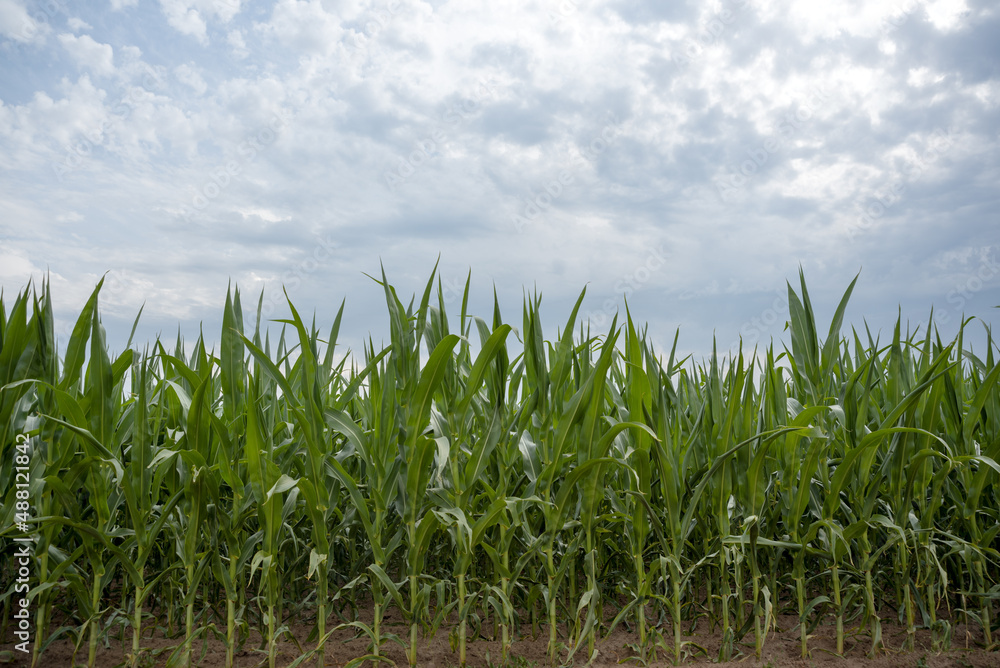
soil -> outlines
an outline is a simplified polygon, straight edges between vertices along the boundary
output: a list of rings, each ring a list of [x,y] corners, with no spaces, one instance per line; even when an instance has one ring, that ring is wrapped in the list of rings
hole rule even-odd
[[[787,666],[845,668],[882,668],[907,665],[916,668],[971,668],[1000,667],[1000,651],[984,651],[981,631],[959,624],[953,629],[951,650],[939,653],[932,651],[930,630],[917,629],[914,652],[901,651],[906,637],[905,627],[883,620],[882,629],[885,651],[872,660],[865,657],[870,644],[868,636],[849,625],[845,628],[845,657],[835,656],[835,628],[832,623],[819,625],[809,639],[810,658],[803,660],[800,655],[800,641],[796,616],[778,617],[778,630],[767,635],[761,659],[754,657],[752,632],[733,649],[734,660],[716,664],[722,636],[718,629],[710,629],[707,620],[700,620],[693,634],[682,637],[686,641],[684,663],[739,667]],[[518,668],[547,668],[547,626],[539,624],[537,637],[532,640],[530,623],[522,626],[523,637],[513,643],[511,666]],[[610,636],[599,639],[593,666],[640,665],[628,645],[636,643],[637,636],[620,626]],[[443,627],[434,637],[424,638],[418,649],[418,665],[436,668],[450,668],[459,666],[458,650],[452,651],[447,627]],[[353,629],[341,629],[331,637],[326,650],[326,667],[339,667],[366,653],[367,639],[354,639]],[[40,668],[68,668],[86,664],[87,644],[74,654],[73,642],[64,638],[53,643],[41,656]],[[493,624],[487,623],[483,637],[467,643],[467,665],[484,668],[500,664],[500,641],[490,639]],[[165,667],[167,658],[180,639],[148,638],[150,632],[144,631],[143,647],[145,651],[141,667]],[[225,665],[226,653],[223,641],[211,638],[206,642],[196,642],[193,664],[203,668],[218,668]],[[116,636],[97,651],[97,666],[104,668],[124,665],[132,642],[129,629],[121,643]],[[287,666],[316,644],[304,642],[312,627],[303,625],[291,628],[303,650],[287,639],[279,643],[276,666]],[[261,637],[254,632],[236,656],[235,665],[242,668],[266,665],[266,654],[258,649]],[[383,633],[395,633],[402,638],[408,637],[408,629],[397,614],[390,613],[384,622]],[[402,646],[388,642],[381,652],[402,668],[408,664]],[[0,660],[3,666],[28,666],[30,655],[16,653],[11,661]],[[651,666],[669,666],[672,656],[660,651]],[[667,648],[672,648],[672,631],[668,624],[661,628]],[[573,665],[586,665],[585,647],[573,657]],[[0,650],[6,660],[13,647],[7,642]],[[301,665],[317,666],[315,656]],[[565,639],[565,630],[560,628],[560,638]]]

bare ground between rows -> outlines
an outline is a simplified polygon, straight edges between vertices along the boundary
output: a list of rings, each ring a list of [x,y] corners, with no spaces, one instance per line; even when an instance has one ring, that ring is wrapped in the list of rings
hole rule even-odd
[[[717,663],[722,634],[701,619],[692,634],[681,637],[689,643],[684,664],[778,668],[786,666],[845,668],[886,668],[892,666],[911,666],[915,668],[1000,668],[1000,651],[983,650],[981,630],[958,624],[953,629],[951,650],[940,653],[932,652],[930,630],[917,629],[915,651],[902,651],[906,627],[883,620],[882,629],[886,651],[872,660],[865,657],[871,642],[866,633],[858,633],[856,627],[846,628],[845,657],[835,656],[836,638],[834,624],[820,624],[809,638],[810,658],[803,660],[796,616],[786,615],[777,618],[778,630],[768,634],[760,660],[753,656],[753,632],[737,645],[733,661]],[[637,635],[620,626],[609,636],[599,639],[593,667],[640,665],[631,659],[637,653],[628,646],[637,643]],[[530,624],[524,624],[522,636],[512,644],[512,665],[521,668],[547,668],[547,627],[540,623],[538,636],[532,640]],[[450,668],[459,666],[459,651],[452,649],[447,626],[431,637],[422,637],[418,649],[418,665],[433,668]],[[354,639],[353,630],[344,629],[334,633],[327,645],[325,666],[337,667],[367,653],[367,639]],[[74,655],[74,646],[67,638],[55,642],[41,655],[40,668],[69,668],[86,664],[86,642]],[[484,668],[500,664],[500,641],[489,639],[493,623],[487,623],[483,636],[467,643],[467,665]],[[225,643],[213,637],[195,644],[193,665],[203,668],[220,668],[226,665]],[[181,641],[177,638],[152,637],[144,630],[143,648],[146,654],[142,667],[164,667],[171,649]],[[97,650],[97,667],[110,668],[124,665],[131,648],[131,633],[127,630],[123,644],[117,636]],[[255,631],[235,657],[235,667],[244,668],[266,665],[266,654],[257,650],[261,637]],[[302,654],[291,640],[282,640],[278,646],[276,666],[287,666]],[[407,638],[409,629],[394,612],[386,616],[382,631]],[[408,664],[403,648],[394,643],[386,643],[381,653],[402,668]],[[316,645],[304,642],[312,627],[298,624],[291,629],[305,651]],[[673,636],[670,623],[657,627],[671,652]],[[29,655],[15,653],[14,660],[3,665],[20,667],[30,665]],[[672,656],[660,651],[651,666],[670,666]],[[586,650],[582,647],[570,663],[581,666],[587,663]],[[361,610],[361,621],[371,621],[371,610]],[[304,665],[317,666],[315,657]],[[560,639],[565,639],[565,628],[560,628]],[[1,649],[10,650],[13,646],[7,642]]]

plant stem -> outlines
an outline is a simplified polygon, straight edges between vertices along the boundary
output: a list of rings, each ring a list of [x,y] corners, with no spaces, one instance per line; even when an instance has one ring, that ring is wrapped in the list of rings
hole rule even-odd
[[[416,574],[412,573],[409,575],[410,595],[411,621],[410,629],[409,662],[411,667],[417,666],[417,578]],[[413,530],[410,535],[415,534]]]
[[[801,560],[797,559],[796,572],[795,577],[798,607],[801,645],[801,658],[804,659],[808,657],[807,639],[807,621],[805,618],[805,600],[803,567],[797,563]]]
[[[192,584],[194,580],[194,563],[189,563],[186,568],[189,591],[188,593],[189,601],[186,607],[185,626],[185,642],[186,646],[185,653],[185,667],[190,668],[192,664],[191,649],[193,629],[194,611],[194,601],[193,588]]]
[[[96,657],[96,651],[100,622],[99,618],[100,594],[100,586],[104,571],[103,564],[96,564],[94,571],[94,578],[92,588],[92,614],[89,638],[88,665],[91,668],[95,665]]]
[[[139,660],[142,611],[142,603],[143,587],[136,584],[135,591],[135,602],[133,622],[132,655],[132,664],[133,668],[137,668]]]
[[[465,587],[465,575],[460,573],[457,577],[458,585],[458,601],[460,613],[459,642],[460,666],[465,668],[466,664],[466,642],[467,626],[466,615],[464,614],[466,594]]]
[[[838,565],[835,562],[832,568],[832,573],[834,596],[834,602],[836,613],[836,629],[837,637],[836,652],[838,656],[843,656],[844,639],[843,624],[843,611],[841,603],[841,590]]]

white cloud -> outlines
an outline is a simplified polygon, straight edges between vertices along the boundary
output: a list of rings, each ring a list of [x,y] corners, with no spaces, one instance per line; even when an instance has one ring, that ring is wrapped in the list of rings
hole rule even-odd
[[[175,68],[174,72],[178,80],[193,89],[199,95],[203,94],[207,89],[207,85],[195,66],[188,64],[183,64]]]
[[[214,15],[220,22],[227,23],[240,13],[245,0],[187,0],[189,4],[197,7],[204,13]]]
[[[208,43],[207,30],[206,24],[198,10],[193,8],[188,0],[160,0],[160,4],[169,24],[180,32],[195,38],[204,45]]]
[[[776,0],[761,0],[760,4],[752,2],[751,7],[758,6],[762,18],[766,21],[785,21],[802,41],[809,44],[821,39],[831,39],[843,35],[876,36],[886,27],[886,21],[899,20],[909,13],[919,0],[852,0],[830,3],[804,2],[788,2]]]
[[[928,67],[924,66],[923,67],[911,68],[908,71],[907,81],[908,85],[919,88],[926,86],[932,83],[937,83],[941,81],[945,78],[943,74],[934,73]]]
[[[244,219],[256,216],[269,223],[281,222],[283,220],[287,220],[287,217],[268,209],[262,208],[247,207],[235,209]]]
[[[42,273],[40,269],[32,264],[25,251],[12,248],[0,248],[0,279],[11,280],[24,283],[28,277]]]
[[[83,222],[85,219],[83,215],[76,211],[67,211],[56,216],[56,220],[60,222],[70,222],[72,223]]]
[[[494,279],[516,308],[522,284],[537,281],[555,314],[590,281],[585,311],[623,301],[619,282],[644,260],[645,249],[670,239],[671,261],[628,299],[635,309],[670,300],[690,342],[716,326],[727,343],[725,319],[751,302],[725,296],[781,288],[802,261],[811,282],[842,287],[864,263],[869,287],[884,282],[890,312],[927,245],[950,249],[939,222],[946,219],[963,245],[981,244],[1000,172],[995,113],[1000,101],[994,54],[979,48],[986,26],[960,18],[959,4],[905,0],[817,4],[753,0],[684,67],[669,59],[717,17],[717,6],[661,21],[636,18],[637,7],[658,16],[656,1],[576,4],[577,10],[550,24],[548,7],[531,0],[490,4],[348,0],[275,0],[251,17],[236,0],[163,0],[148,19],[161,25],[140,34],[120,30],[129,15],[100,14],[81,4],[67,31],[84,29],[84,20],[107,30],[109,45],[66,34],[58,39],[88,72],[73,83],[51,84],[52,64],[40,60],[31,73],[36,89],[0,90],[0,180],[0,205],[14,220],[82,231],[71,251],[27,236],[13,242],[38,267],[50,262],[74,283],[89,286],[108,268],[125,277],[119,301],[142,302],[172,322],[222,298],[229,277],[269,277],[268,289],[293,274],[292,298],[308,307],[328,302],[330,284],[347,294],[372,295],[364,278],[384,257],[392,281],[424,274],[441,250],[445,277],[464,284],[466,264],[473,265],[473,291]],[[934,127],[954,127],[964,140],[908,184],[903,197],[852,246],[843,234],[862,207],[927,150],[922,141]],[[755,168],[734,203],[720,201],[715,179],[736,173],[776,135],[781,145]],[[51,165],[86,138],[94,148],[71,180],[56,184]],[[320,238],[336,237],[340,255],[313,272],[294,274]],[[541,196],[546,208],[518,236],[510,217]],[[611,146],[596,143],[611,112],[623,118]],[[386,189],[385,174],[405,163],[412,172],[394,192]],[[174,29],[217,48],[176,50]],[[779,123],[808,105],[802,126],[784,138]],[[197,192],[209,200],[192,221],[182,217]],[[116,121],[110,112],[135,91],[125,116]],[[30,200],[38,215],[22,215],[12,199]],[[494,93],[476,96],[480,80],[494,80]],[[826,99],[808,102],[814,84],[828,91]],[[275,132],[267,124],[282,110],[290,112]],[[573,183],[550,189],[564,169]],[[97,77],[114,66],[114,88]],[[106,254],[100,245],[107,237],[121,240]],[[144,53],[159,64],[153,74],[142,60]],[[353,318],[361,330],[381,321]],[[56,64],[77,78],[65,57]],[[0,0],[0,11],[24,4]],[[136,45],[111,40],[125,33]]]
[[[988,108],[997,108],[1000,104],[1000,82],[995,80],[980,84],[971,88],[971,92],[982,104]]]
[[[0,34],[20,43],[28,43],[44,39],[45,35],[51,30],[45,12],[34,12],[30,14],[21,0],[0,0]]]
[[[239,59],[243,59],[250,55],[250,51],[247,49],[242,30],[234,29],[227,34],[227,43],[231,48],[234,55]]]
[[[160,0],[160,4],[169,24],[182,33],[193,37],[203,44],[208,44],[206,17],[212,17],[224,23],[228,23],[241,11],[243,0]]]
[[[87,69],[100,76],[108,76],[114,73],[113,54],[113,48],[108,44],[98,43],[88,35],[75,36],[69,33],[62,33],[58,38],[63,47],[76,62],[77,66],[83,69]]]
[[[933,25],[940,30],[947,32],[956,29],[960,24],[961,19],[970,11],[966,4],[965,0],[933,0],[927,3],[926,10],[928,18]]]
[[[923,12],[936,28],[943,31],[953,30],[959,26],[962,18],[969,12],[965,0],[847,0],[831,3],[809,2],[790,2],[775,0],[760,0],[751,4],[758,7],[763,19],[776,22],[784,18],[807,45],[819,39],[831,39],[843,35],[871,37],[893,33],[909,21],[918,20]]]
[[[102,135],[101,125],[108,115],[104,105],[105,92],[94,86],[87,75],[83,75],[75,84],[65,80],[60,85],[62,96],[55,99],[42,91],[36,92],[31,100],[19,105],[0,108],[0,129],[0,138],[6,150],[0,151],[0,169],[30,169],[47,167],[47,176],[52,174],[52,166],[59,158],[63,157],[70,146],[89,136],[100,142]]]
[[[329,54],[336,48],[343,32],[337,17],[325,11],[320,0],[280,0],[275,6],[269,23],[257,26],[258,28],[275,35],[283,45],[314,53]]]
[[[70,17],[67,21],[68,27],[75,32],[86,30],[93,30],[92,26],[85,21],[77,17]]]
[[[120,10],[127,6],[135,6],[138,4],[138,0],[110,0],[110,3],[113,10]]]

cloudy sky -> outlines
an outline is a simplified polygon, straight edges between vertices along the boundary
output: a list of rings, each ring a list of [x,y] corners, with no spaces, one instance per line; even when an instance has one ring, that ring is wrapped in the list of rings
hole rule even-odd
[[[660,345],[668,346],[679,326],[682,351],[707,354],[714,333],[721,348],[779,337],[787,314],[784,285],[803,268],[823,327],[851,278],[861,271],[847,319],[889,333],[897,315],[922,327],[933,305],[942,332],[952,336],[963,313],[995,324],[1000,314],[1000,138],[1000,6],[984,0],[692,1],[569,0],[468,2],[431,0],[0,0],[0,285],[9,296],[48,272],[63,333],[102,274],[107,274],[101,308],[113,347],[121,349],[138,308],[145,302],[138,338],[195,336],[202,321],[208,341],[217,340],[227,285],[232,279],[251,302],[264,290],[265,313],[282,316],[282,283],[298,307],[327,327],[346,296],[344,337],[356,350],[364,336],[384,337],[386,316],[376,276],[381,265],[403,296],[421,290],[438,257],[445,295],[457,312],[466,275],[472,269],[472,311],[489,316],[494,285],[507,320],[519,324],[523,291],[540,290],[551,338],[585,285],[584,315],[599,328],[626,302]]]

